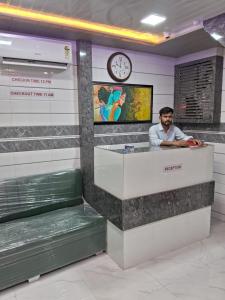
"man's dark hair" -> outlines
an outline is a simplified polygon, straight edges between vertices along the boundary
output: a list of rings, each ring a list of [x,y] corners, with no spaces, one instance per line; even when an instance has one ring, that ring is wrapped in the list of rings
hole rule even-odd
[[[168,107],[164,107],[162,108],[161,108],[159,112],[160,116],[164,115],[165,114],[172,113],[173,115],[174,110],[172,108]]]

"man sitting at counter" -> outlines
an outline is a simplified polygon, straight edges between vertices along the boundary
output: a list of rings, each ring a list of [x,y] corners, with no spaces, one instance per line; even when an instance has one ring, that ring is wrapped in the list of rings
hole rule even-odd
[[[159,112],[159,117],[160,123],[151,127],[150,126],[149,132],[150,144],[153,146],[169,146],[186,147],[190,146],[190,141],[192,145],[201,146],[202,144],[203,143],[199,140],[195,139],[194,140],[192,136],[188,136],[183,133],[180,129],[172,124],[173,122],[173,109],[169,107],[163,107]]]

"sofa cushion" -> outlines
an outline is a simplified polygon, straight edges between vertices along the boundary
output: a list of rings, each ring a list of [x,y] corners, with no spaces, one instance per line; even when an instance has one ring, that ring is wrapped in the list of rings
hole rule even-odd
[[[47,212],[53,210],[76,205],[83,203],[82,194],[82,179],[80,169],[70,170],[45,174],[10,179],[0,182],[0,223],[9,221],[20,218],[23,218]]]
[[[16,253],[21,251],[21,250],[35,246],[41,245],[54,239],[58,236],[67,235],[65,234],[73,233],[73,239],[75,235],[80,239],[89,232],[89,235],[91,235],[92,230],[97,227],[105,229],[105,219],[87,204],[84,204],[72,207],[60,209],[34,216],[0,224],[0,261],[7,255],[16,251]],[[3,260],[3,265],[6,260]]]
[[[75,207],[65,208],[31,217],[0,224],[0,291],[39,275],[47,273],[80,260],[86,258],[106,249],[106,220],[94,211],[90,206],[84,204]]]

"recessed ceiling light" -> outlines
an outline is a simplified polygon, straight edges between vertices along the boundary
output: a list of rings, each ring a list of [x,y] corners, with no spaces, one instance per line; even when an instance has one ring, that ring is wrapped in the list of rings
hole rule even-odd
[[[154,26],[159,24],[165,21],[166,19],[166,17],[154,14],[152,14],[150,15],[145,18],[141,20],[141,23],[148,24]]]
[[[0,40],[0,45],[9,45],[9,47],[12,43],[12,41]]]
[[[216,33],[211,33],[213,34],[209,34],[216,40],[219,40],[224,37]]]
[[[86,52],[82,51],[80,51],[79,55],[80,53],[80,57],[82,57],[86,56]]]

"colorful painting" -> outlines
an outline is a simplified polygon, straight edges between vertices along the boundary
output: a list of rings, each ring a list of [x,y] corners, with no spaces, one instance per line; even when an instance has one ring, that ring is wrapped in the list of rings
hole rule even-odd
[[[145,86],[125,84],[103,83],[97,83],[97,82],[93,84],[94,119],[95,124],[108,123],[150,122],[152,119],[152,102],[153,86]]]

